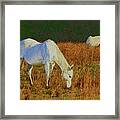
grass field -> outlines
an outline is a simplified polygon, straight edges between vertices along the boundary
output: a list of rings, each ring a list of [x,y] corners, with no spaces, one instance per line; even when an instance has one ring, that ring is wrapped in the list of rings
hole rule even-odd
[[[69,64],[74,64],[73,73],[72,85],[71,88],[66,88],[66,84],[65,80],[62,80],[61,73],[61,71],[57,64],[55,66],[53,70],[53,72],[50,78],[49,86],[47,89],[46,84],[46,80],[44,67],[43,65],[35,66],[34,67],[32,73],[33,82],[33,86],[30,85],[30,82],[29,77],[27,71],[28,65],[25,60],[20,70],[20,99],[23,100],[80,100],[99,100],[100,98],[100,47],[91,47],[87,45],[84,43],[74,43],[68,42],[66,43],[57,43],[58,46],[64,55],[67,60]]]

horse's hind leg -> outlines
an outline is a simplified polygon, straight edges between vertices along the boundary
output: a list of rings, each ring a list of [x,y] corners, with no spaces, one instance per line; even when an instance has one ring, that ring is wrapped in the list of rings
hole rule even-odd
[[[47,82],[46,85],[48,88],[49,84],[49,80],[50,70],[50,64],[48,63],[46,63],[45,66],[46,78]]]
[[[22,58],[20,58],[20,69],[22,69],[22,67],[24,59]]]
[[[30,68],[28,73],[30,78],[30,82],[32,86],[33,84],[33,83],[31,75],[33,67],[34,66],[29,65]]]

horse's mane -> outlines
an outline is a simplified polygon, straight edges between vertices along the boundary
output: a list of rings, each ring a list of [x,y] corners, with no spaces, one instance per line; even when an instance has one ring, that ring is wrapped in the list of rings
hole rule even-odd
[[[58,65],[62,67],[60,68],[63,69],[65,68],[65,69],[69,67],[70,66],[67,61],[63,54],[60,50],[56,43],[53,41],[49,39],[47,40],[48,44],[50,44],[54,49],[55,50],[56,48],[57,56],[57,61],[56,61]],[[61,65],[62,65],[63,66],[61,66]]]

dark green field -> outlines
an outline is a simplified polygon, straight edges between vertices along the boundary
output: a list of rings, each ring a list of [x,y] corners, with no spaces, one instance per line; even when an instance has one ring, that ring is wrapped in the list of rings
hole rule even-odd
[[[74,21],[66,20],[37,20],[39,21],[33,20],[21,20],[20,23],[20,32],[21,40],[30,37],[28,38],[32,38],[41,41],[47,40],[49,38],[57,42],[85,42],[87,38],[91,35],[96,36],[94,35],[99,36],[100,34],[100,21],[98,20],[72,20]]]

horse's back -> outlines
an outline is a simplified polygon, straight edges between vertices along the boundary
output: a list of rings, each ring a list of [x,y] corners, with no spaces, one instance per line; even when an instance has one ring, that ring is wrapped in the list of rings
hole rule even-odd
[[[29,38],[28,38],[26,39],[25,39],[20,42],[22,47],[23,46],[25,47],[23,48],[31,47],[37,44],[39,44],[39,42],[33,39]]]
[[[33,47],[29,47],[24,50],[24,54],[23,56],[29,64],[45,64],[46,62],[50,62],[55,60],[53,59],[57,56],[62,56],[59,54],[62,54],[55,42],[49,39],[43,42],[44,43],[34,45]],[[58,57],[61,59],[63,58]]]
[[[45,64],[46,61],[49,57],[48,51],[46,43],[40,43],[42,44],[38,44],[32,47],[26,48],[24,52],[24,58],[27,59],[25,60],[29,62],[29,64]]]
[[[38,44],[41,44],[39,42],[33,39],[29,38],[25,39],[21,41],[20,42],[20,58],[24,57],[23,56],[24,49],[29,48],[27,47],[32,47]]]

